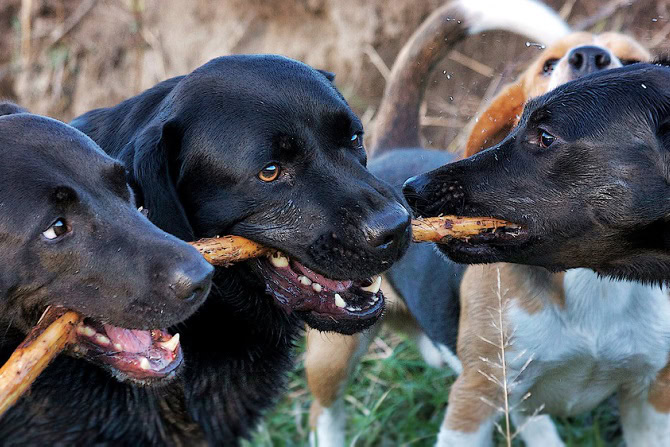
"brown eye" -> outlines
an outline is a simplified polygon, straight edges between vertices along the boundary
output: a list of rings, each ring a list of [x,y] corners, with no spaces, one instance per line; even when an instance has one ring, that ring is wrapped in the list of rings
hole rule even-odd
[[[51,240],[57,239],[65,234],[70,230],[63,219],[58,219],[45,231],[42,234],[46,239]]]
[[[267,182],[271,182],[277,179],[280,173],[280,166],[276,163],[270,163],[263,168],[259,173],[258,176],[262,181]]]
[[[546,131],[542,131],[540,135],[540,140],[539,138],[540,146],[544,148],[548,148],[555,141],[555,137],[547,132]]]
[[[553,58],[546,60],[542,68],[542,72],[545,74],[548,74],[552,72],[554,68],[558,61],[558,59],[554,58]]]

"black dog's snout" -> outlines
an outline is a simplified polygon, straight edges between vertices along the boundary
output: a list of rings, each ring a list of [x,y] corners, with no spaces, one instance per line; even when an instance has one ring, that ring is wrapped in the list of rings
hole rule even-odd
[[[410,216],[406,209],[398,203],[395,203],[374,214],[368,218],[365,224],[364,230],[368,244],[375,249],[379,250],[396,249],[405,245],[410,233]]]
[[[191,261],[182,265],[175,269],[170,280],[170,284],[173,289],[177,299],[187,303],[192,303],[203,300],[210,290],[214,269],[203,257],[195,261]]]
[[[611,63],[611,58],[610,54],[606,49],[596,46],[580,46],[571,50],[568,56],[568,62],[575,72],[577,72],[580,76],[605,69],[609,67]]]

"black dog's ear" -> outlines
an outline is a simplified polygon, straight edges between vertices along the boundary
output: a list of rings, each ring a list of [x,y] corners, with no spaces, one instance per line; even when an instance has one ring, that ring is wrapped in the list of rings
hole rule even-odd
[[[328,71],[317,69],[317,71],[327,78],[330,82],[334,82],[335,78],[336,75],[333,73]]]
[[[0,116],[15,114],[22,113],[28,113],[28,110],[25,109],[12,102],[8,101],[0,101]]]
[[[179,171],[179,157],[181,142],[181,133],[176,123],[168,122],[148,126],[132,143],[134,152],[132,180],[140,190],[143,201],[142,206],[147,209],[149,219],[161,229],[184,240],[190,241],[194,239],[194,233],[179,198],[175,185]]]

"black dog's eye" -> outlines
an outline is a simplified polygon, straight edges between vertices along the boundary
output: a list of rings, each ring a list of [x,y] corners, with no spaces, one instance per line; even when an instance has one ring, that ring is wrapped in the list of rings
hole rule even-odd
[[[546,148],[547,148],[552,145],[555,140],[555,137],[547,132],[546,131],[542,131],[540,135],[540,140],[539,138],[540,145],[541,147]]]
[[[280,168],[279,164],[275,163],[270,163],[263,168],[259,173],[258,176],[262,181],[267,182],[271,182],[277,179],[280,173]]]
[[[551,59],[546,60],[542,68],[542,72],[545,74],[548,74],[552,72],[559,59],[555,58],[551,58]]]
[[[355,133],[351,138],[351,140],[353,147],[359,148],[363,146],[363,135],[360,133]]]
[[[46,230],[42,234],[46,239],[51,240],[57,239],[65,234],[70,230],[63,219],[58,219]]]

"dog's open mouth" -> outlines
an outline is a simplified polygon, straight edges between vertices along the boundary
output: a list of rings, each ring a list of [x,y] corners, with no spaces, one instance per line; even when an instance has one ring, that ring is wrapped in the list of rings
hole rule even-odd
[[[286,310],[310,314],[306,322],[318,321],[316,329],[343,331],[335,325],[350,322],[355,323],[359,328],[374,323],[384,310],[384,298],[380,290],[381,275],[362,280],[333,280],[315,272],[295,260],[289,258],[280,252],[275,252],[268,257],[257,260],[257,265],[266,281],[268,291]]]
[[[70,351],[76,356],[85,358],[91,361],[108,367],[119,379],[145,383],[168,379],[174,376],[178,368],[182,364],[183,356],[179,340],[179,333],[173,336],[161,329],[145,330],[126,329],[106,324],[102,324],[90,318],[86,318],[76,328],[76,342],[70,347]]]

